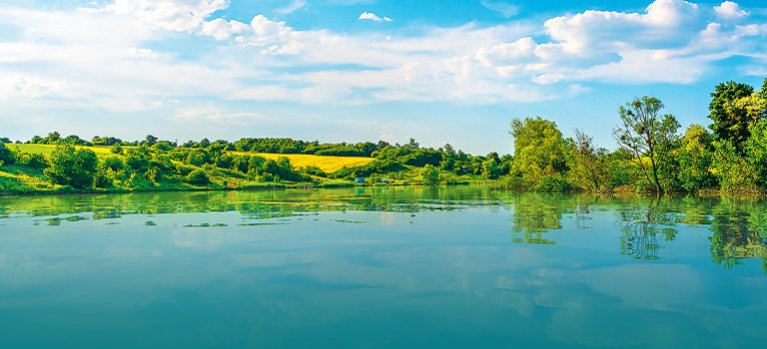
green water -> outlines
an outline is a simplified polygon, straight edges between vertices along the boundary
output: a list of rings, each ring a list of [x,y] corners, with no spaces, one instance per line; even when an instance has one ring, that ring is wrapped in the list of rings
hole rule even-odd
[[[348,189],[305,191],[136,194],[126,195],[0,198],[0,348],[607,348],[755,348],[767,346],[767,207],[761,202],[713,199],[667,198],[616,199],[585,196],[553,196],[497,192],[482,188],[449,188]]]

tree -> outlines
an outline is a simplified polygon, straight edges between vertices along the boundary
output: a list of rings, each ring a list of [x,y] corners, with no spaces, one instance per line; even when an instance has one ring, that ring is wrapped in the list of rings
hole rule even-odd
[[[14,154],[2,143],[0,143],[0,166],[4,165],[3,164],[7,165],[11,165],[15,163],[16,158]]]
[[[511,173],[521,178],[528,186],[533,186],[539,183],[544,177],[567,171],[567,160],[566,153],[567,145],[561,133],[554,122],[543,119],[539,117],[533,118],[528,117],[523,120],[514,119],[511,125],[512,129],[510,133],[514,137],[515,154],[512,162]]]
[[[439,172],[437,168],[431,165],[427,164],[428,165],[424,166],[420,173],[422,179],[425,184],[432,185],[437,183],[439,179]]]
[[[482,174],[485,178],[492,179],[497,179],[500,175],[499,162],[495,159],[497,159],[497,153],[495,158],[491,157],[482,162]]]
[[[663,158],[678,138],[677,132],[679,124],[673,115],[666,114],[661,117],[660,113],[664,106],[658,98],[645,96],[627,103],[619,108],[619,114],[622,124],[614,132],[621,147],[630,151],[645,177],[656,193],[664,191],[659,173],[659,158]]]
[[[716,186],[716,178],[711,170],[712,168],[712,147],[713,137],[703,126],[696,124],[692,124],[686,131],[682,139],[682,146],[679,153],[679,160],[680,166],[683,170],[679,171],[677,175],[683,189],[688,192],[694,192],[701,189],[712,188]]]
[[[718,84],[715,88],[715,90],[711,95],[712,99],[709,105],[709,118],[714,122],[710,127],[719,141],[731,141],[738,151],[742,152],[745,142],[750,134],[749,127],[754,121],[758,121],[758,115],[748,111],[749,107],[754,101],[741,100],[750,97],[754,94],[754,90],[752,86],[732,81]]]
[[[144,142],[147,146],[151,146],[158,142],[158,138],[152,135],[147,135]]]
[[[98,159],[96,155],[92,150],[86,149],[76,149],[73,145],[58,146],[52,153],[50,157],[50,166],[44,172],[49,179],[55,183],[65,185],[69,185],[75,188],[82,189],[92,187],[98,163]]]
[[[605,166],[602,160],[605,151],[599,151],[594,147],[592,138],[578,128],[574,131],[576,136],[575,145],[572,150],[573,154],[571,158],[571,176],[575,178],[575,182],[580,182],[581,187],[589,188],[593,190],[598,191],[603,184],[605,175],[604,174]]]
[[[746,160],[751,168],[753,169],[756,175],[756,184],[762,189],[767,189],[767,120],[763,120],[751,126],[751,135],[746,143]]]
[[[721,190],[726,193],[748,193],[756,191],[757,174],[751,165],[738,151],[731,141],[727,140],[722,140],[713,142],[714,147],[713,158],[712,160],[716,175],[719,180]]]

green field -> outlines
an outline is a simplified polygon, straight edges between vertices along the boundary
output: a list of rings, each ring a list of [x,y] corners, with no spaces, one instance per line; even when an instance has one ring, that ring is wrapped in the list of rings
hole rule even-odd
[[[234,154],[241,154],[255,155],[275,160],[281,157],[285,157],[289,159],[292,165],[297,168],[304,168],[310,166],[315,166],[327,173],[331,173],[345,167],[352,167],[363,166],[373,161],[373,158],[359,157],[331,156],[322,156],[302,154],[279,154],[244,152],[231,152]],[[33,144],[7,144],[8,148],[13,149],[17,147],[21,152],[25,152],[33,154],[42,154],[47,157],[51,154],[56,147],[55,145]],[[85,148],[93,150],[99,157],[106,156],[112,154],[110,147],[102,146],[79,146],[76,148]]]
[[[10,149],[14,149],[18,148],[22,152],[33,154],[43,154],[47,159],[56,147],[56,145],[36,144],[6,144],[6,147]],[[83,148],[93,150],[99,157],[104,156],[112,154],[110,148],[105,146],[76,146],[76,148]]]

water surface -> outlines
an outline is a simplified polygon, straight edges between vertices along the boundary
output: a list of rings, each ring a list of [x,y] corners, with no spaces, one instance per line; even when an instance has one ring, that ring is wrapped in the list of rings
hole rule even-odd
[[[750,348],[767,346],[767,205],[755,201],[679,198],[616,198],[505,193],[474,187],[449,188],[379,188],[258,192],[158,193],[121,195],[0,198],[0,348],[652,348]]]

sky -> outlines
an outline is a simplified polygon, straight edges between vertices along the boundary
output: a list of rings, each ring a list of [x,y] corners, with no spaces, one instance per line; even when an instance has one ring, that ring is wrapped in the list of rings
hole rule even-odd
[[[767,73],[767,3],[761,0],[698,2],[678,0],[571,1],[567,0],[249,0],[0,0],[0,137],[25,140],[55,130],[89,139],[96,135],[135,140],[151,134],[164,139],[183,141],[202,138],[235,140],[244,137],[284,137],[325,142],[385,141],[404,144],[413,137],[423,146],[438,147],[447,143],[474,154],[513,153],[513,140],[508,133],[511,119],[538,116],[555,121],[565,136],[572,136],[576,127],[593,136],[597,144],[614,150],[613,129],[618,125],[617,107],[632,99],[646,95],[659,98],[684,127],[693,123],[708,125],[707,108],[714,85],[731,79],[760,87]]]

